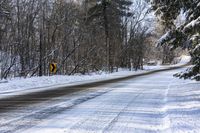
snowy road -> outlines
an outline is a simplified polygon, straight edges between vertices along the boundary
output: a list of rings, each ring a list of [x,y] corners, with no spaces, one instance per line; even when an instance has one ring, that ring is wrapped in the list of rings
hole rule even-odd
[[[44,100],[44,102],[34,103],[26,105],[17,106],[10,110],[0,112],[0,132],[3,133],[9,132],[30,133],[75,133],[96,133],[107,132],[118,133],[168,132],[176,133],[177,132],[193,132],[200,133],[200,83],[198,82],[186,80],[186,81],[175,78],[172,75],[181,69],[157,73],[119,82],[91,88],[60,97],[56,97],[47,100],[43,99],[39,99],[40,101]]]

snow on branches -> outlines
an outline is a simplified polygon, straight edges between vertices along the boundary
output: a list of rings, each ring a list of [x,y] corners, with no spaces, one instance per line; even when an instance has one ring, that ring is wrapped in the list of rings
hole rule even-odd
[[[158,46],[165,45],[171,45],[175,48],[179,46],[186,48],[186,47],[190,49],[194,67],[190,69],[184,74],[179,75],[179,77],[189,78],[193,78],[197,80],[200,80],[200,45],[200,9],[200,1],[198,0],[190,0],[178,1],[180,0],[172,1],[167,1],[169,2],[163,1],[153,0],[151,1],[152,5],[152,8],[156,13],[157,16],[162,19],[163,24],[169,28],[169,27],[172,29],[169,31],[164,35],[160,38],[157,44]],[[184,24],[178,27],[177,28],[175,24],[174,23],[181,11],[183,11],[186,19]],[[171,28],[170,26],[171,24],[173,28]]]
[[[198,32],[200,29],[200,15],[198,18],[192,21],[185,26],[183,30],[184,33],[192,33],[190,32],[194,33]]]

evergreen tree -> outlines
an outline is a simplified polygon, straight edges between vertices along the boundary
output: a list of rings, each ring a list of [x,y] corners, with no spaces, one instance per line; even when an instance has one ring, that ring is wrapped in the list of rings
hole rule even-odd
[[[174,1],[170,0],[152,0],[152,7],[155,12],[155,13],[160,19],[162,23],[166,26],[170,28],[170,32],[169,30],[158,42],[158,45],[172,45],[174,49],[180,46],[184,48],[188,48],[190,49],[190,53],[192,57],[192,61],[194,65],[193,67],[189,69],[186,72],[176,75],[182,78],[190,78],[198,80],[200,80],[200,9],[200,1],[198,0],[178,0]],[[185,23],[178,27],[175,23],[176,18],[182,13],[184,13],[186,17],[185,22]]]
[[[107,67],[109,72],[112,72],[113,70],[113,55],[114,57],[113,47],[111,42],[113,37],[113,34],[118,34],[119,35],[114,37],[118,38],[122,37],[120,36],[122,21],[124,17],[129,17],[133,15],[131,14],[133,13],[129,12],[129,7],[131,6],[132,2],[129,0],[97,0],[94,6],[90,7],[89,11],[88,9],[87,22],[90,22],[98,20],[100,21],[96,23],[99,23],[102,28],[103,26],[105,37],[105,42],[107,59]],[[94,2],[93,0],[89,0],[88,3],[90,3],[94,4]]]

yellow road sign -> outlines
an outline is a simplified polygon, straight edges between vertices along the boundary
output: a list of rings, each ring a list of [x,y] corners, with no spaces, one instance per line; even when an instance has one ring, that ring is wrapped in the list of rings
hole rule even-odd
[[[50,72],[52,73],[56,73],[57,69],[57,63],[51,63],[50,66]]]

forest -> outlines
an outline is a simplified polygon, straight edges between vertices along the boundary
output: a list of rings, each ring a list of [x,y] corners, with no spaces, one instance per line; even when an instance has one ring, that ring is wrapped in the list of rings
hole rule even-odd
[[[49,65],[56,62],[57,66],[56,74],[67,75],[72,75],[76,73],[87,74],[87,73],[103,71],[110,73],[117,71],[120,68],[125,68],[131,70],[143,69],[143,65],[152,59],[157,60],[162,60],[163,64],[173,63],[175,57],[176,57],[185,50],[172,50],[171,46],[165,45],[161,47],[156,47],[156,41],[167,31],[171,28],[170,26],[162,23],[153,13],[153,11],[157,10],[161,4],[155,3],[151,3],[147,0],[62,0],[0,0],[0,75],[1,79],[16,77],[46,76],[52,74],[49,70]],[[182,24],[184,20],[180,18],[177,23]]]

